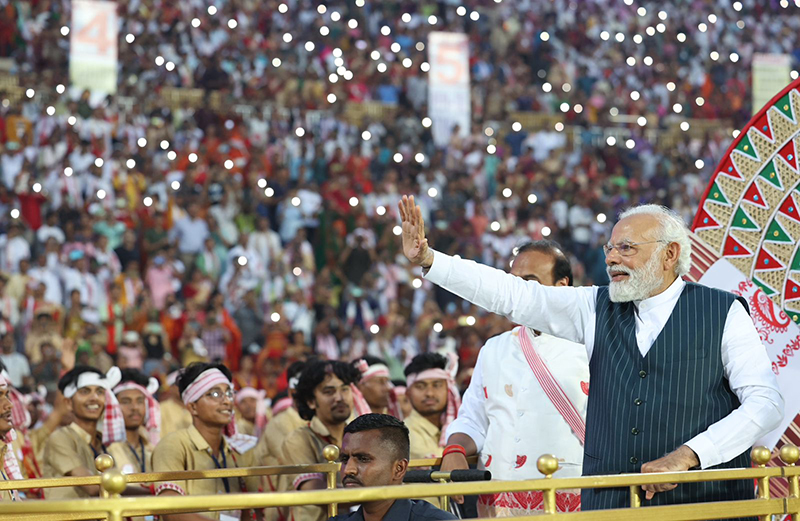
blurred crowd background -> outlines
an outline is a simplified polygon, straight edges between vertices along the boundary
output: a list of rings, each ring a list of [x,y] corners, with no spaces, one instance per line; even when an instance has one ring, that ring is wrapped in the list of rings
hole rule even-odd
[[[438,250],[505,268],[515,246],[532,239],[556,239],[573,260],[577,284],[607,283],[601,248],[620,209],[646,201],[671,206],[690,221],[717,160],[752,113],[749,75],[754,52],[787,53],[800,60],[800,21],[795,4],[770,0],[719,1],[545,0],[338,1],[276,0],[120,0],[118,93],[107,97],[69,87],[69,0],[0,0],[0,301],[3,360],[15,386],[43,385],[52,391],[63,368],[79,360],[104,370],[114,362],[162,375],[193,360],[224,360],[236,373],[237,383],[267,390],[270,397],[286,386],[284,367],[310,354],[349,361],[367,354],[385,359],[396,378],[413,355],[430,350],[456,350],[464,384],[484,340],[511,327],[504,319],[485,314],[423,280],[401,257],[396,204],[401,194],[414,194],[423,208],[431,244]],[[472,127],[456,131],[446,147],[435,147],[427,118],[427,34],[433,30],[466,32],[470,43]]]

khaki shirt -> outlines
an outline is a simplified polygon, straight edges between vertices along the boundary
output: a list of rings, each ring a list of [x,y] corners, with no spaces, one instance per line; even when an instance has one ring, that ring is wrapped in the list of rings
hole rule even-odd
[[[254,423],[240,416],[237,410],[236,417],[236,424],[237,432],[245,435],[255,436],[256,427]]]
[[[441,434],[441,429],[437,427],[421,415],[416,410],[412,410],[411,414],[403,421],[409,430],[410,450],[410,459],[438,458],[442,456],[443,448],[439,446],[439,442]]]
[[[276,466],[281,464],[282,448],[283,443],[288,435],[295,430],[306,425],[307,422],[300,417],[296,409],[290,407],[270,419],[255,449],[256,453],[255,460],[257,465],[268,466]],[[284,492],[293,490],[293,481],[296,476],[282,475],[276,476],[265,476],[263,488],[266,491],[273,491]],[[277,521],[281,519],[288,519],[290,514],[289,507],[265,508],[265,521]]]
[[[152,472],[152,461],[153,447],[150,442],[149,434],[145,428],[140,427],[139,432],[140,446],[134,451],[131,446],[127,441],[113,443],[108,448],[108,452],[114,459],[115,467],[125,474],[145,472]],[[141,467],[144,463],[144,469]]]
[[[170,399],[160,403],[161,417],[162,422],[161,427],[161,435],[162,439],[172,433],[192,426],[192,419],[191,414],[182,403]]]
[[[218,460],[220,467],[213,460],[211,447],[196,428],[192,425],[188,428],[174,432],[161,440],[153,452],[152,460],[154,472],[189,470],[212,470],[217,468],[237,468],[254,466],[254,449],[240,454],[223,440],[223,446]],[[212,479],[186,480],[175,482],[166,482],[156,486],[156,493],[165,490],[174,490],[186,495],[215,495],[228,493],[222,478]],[[227,478],[229,493],[254,492],[259,490],[260,479],[256,477],[248,478]],[[212,519],[219,519],[219,513],[203,513]]]
[[[4,466],[2,463],[6,454],[7,450],[12,450],[10,446],[5,443],[4,441],[0,441],[0,474],[3,480],[11,480],[12,478],[6,474]],[[14,500],[11,490],[4,490],[0,492],[0,501],[10,501]]]
[[[327,463],[322,453],[325,446],[331,444],[341,447],[341,440],[333,437],[323,423],[315,416],[307,425],[299,428],[286,437],[282,449],[282,465],[294,465],[320,463]],[[325,509],[318,506],[307,505],[298,507],[291,507],[293,521],[324,521],[328,517]],[[297,489],[306,481],[313,479],[320,479],[325,480],[325,475],[312,473],[295,476],[292,488]]]
[[[77,468],[84,467],[93,475],[98,475],[94,461],[96,456],[95,451],[98,455],[103,452],[102,433],[97,431],[94,438],[75,423],[71,423],[70,425],[56,429],[50,436],[47,441],[44,452],[42,473],[44,478],[64,477]],[[86,498],[90,497],[81,487],[56,487],[45,489],[45,499],[65,499]],[[91,445],[94,440],[94,451]]]

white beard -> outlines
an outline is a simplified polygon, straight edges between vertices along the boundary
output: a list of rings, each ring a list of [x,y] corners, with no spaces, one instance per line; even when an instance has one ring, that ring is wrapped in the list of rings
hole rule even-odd
[[[614,273],[624,273],[628,274],[628,279],[623,281],[616,282],[610,280],[609,287],[609,297],[612,302],[618,303],[644,300],[650,296],[663,284],[664,278],[658,274],[658,264],[661,262],[657,250],[643,267],[635,270],[631,270],[620,265],[606,268],[610,279]]]

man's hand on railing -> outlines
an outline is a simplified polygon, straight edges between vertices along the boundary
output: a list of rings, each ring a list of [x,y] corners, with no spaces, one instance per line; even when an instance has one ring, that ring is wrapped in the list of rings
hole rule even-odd
[[[440,467],[440,471],[449,472],[455,470],[464,470],[470,468],[465,455],[458,452],[454,452],[449,454],[448,454],[442,458],[442,463]],[[458,495],[460,496],[452,496],[451,500],[462,505],[464,502],[464,496]]]
[[[642,465],[641,472],[646,473],[673,472],[686,471],[699,465],[699,459],[692,449],[684,445],[663,457]],[[654,484],[641,486],[646,493],[646,499],[649,500],[653,498],[656,493],[669,491],[676,488],[678,484]]]

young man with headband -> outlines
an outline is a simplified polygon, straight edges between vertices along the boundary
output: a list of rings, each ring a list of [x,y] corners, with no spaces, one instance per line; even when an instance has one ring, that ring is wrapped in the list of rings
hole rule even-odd
[[[255,465],[252,449],[255,445],[256,438],[235,433],[232,374],[223,364],[196,362],[187,367],[178,377],[177,382],[181,397],[193,420],[192,426],[172,433],[160,441],[153,454],[153,468],[155,472],[251,467]],[[161,483],[156,486],[156,495],[211,495],[258,491],[260,480],[256,478],[205,479]],[[165,521],[204,521],[209,520],[232,521],[242,519],[250,519],[248,511],[228,511],[163,515]]]
[[[78,365],[62,376],[58,383],[58,388],[68,401],[68,407],[74,416],[73,423],[55,430],[48,439],[44,450],[43,465],[43,477],[88,476],[97,474],[94,461],[97,456],[107,452],[107,447],[112,443],[125,440],[125,431],[124,420],[115,396],[111,391],[120,381],[121,375],[119,368],[113,366],[105,375],[95,368],[88,366]],[[64,499],[85,498],[98,496],[100,491],[99,485],[88,485],[80,487],[58,487],[45,489],[45,499]],[[103,417],[103,431],[98,430],[97,423]],[[135,487],[139,490],[130,489],[130,494],[143,491],[142,487]]]
[[[120,383],[114,387],[113,392],[119,402],[125,424],[126,440],[110,444],[108,451],[114,459],[116,467],[126,474],[152,471],[152,453],[154,448],[160,440],[160,423],[161,415],[158,401],[154,397],[154,393],[158,391],[159,384],[157,379],[147,377],[136,369],[123,369]]]
[[[358,381],[360,374],[355,368],[346,363],[338,361],[316,361],[308,364],[301,375],[295,392],[294,399],[300,416],[307,421],[307,425],[298,429],[286,438],[282,450],[282,463],[288,465],[319,463],[326,462],[322,453],[325,446],[331,444],[341,447],[341,442],[345,427],[352,412],[352,388]],[[325,519],[325,511],[321,506],[308,505],[291,508],[293,521],[321,521]],[[324,489],[326,485],[324,474],[309,473],[300,475],[294,478],[294,488],[298,490]]]
[[[437,353],[424,353],[414,357],[405,370],[407,381],[406,395],[411,403],[413,409],[409,417],[404,420],[409,430],[411,443],[411,459],[440,457],[446,444],[445,432],[448,425],[456,418],[461,401],[454,379],[458,367],[454,356],[450,359]]]
[[[402,419],[393,390],[393,385],[390,378],[390,370],[384,361],[376,357],[366,356],[351,363],[361,372],[361,378],[355,389],[354,398],[354,404],[357,415],[372,413],[389,414]]]
[[[266,411],[266,391],[262,390],[257,390],[251,387],[245,387],[236,392],[235,398],[236,414],[236,423],[238,432],[249,435],[259,437],[267,422]]]

